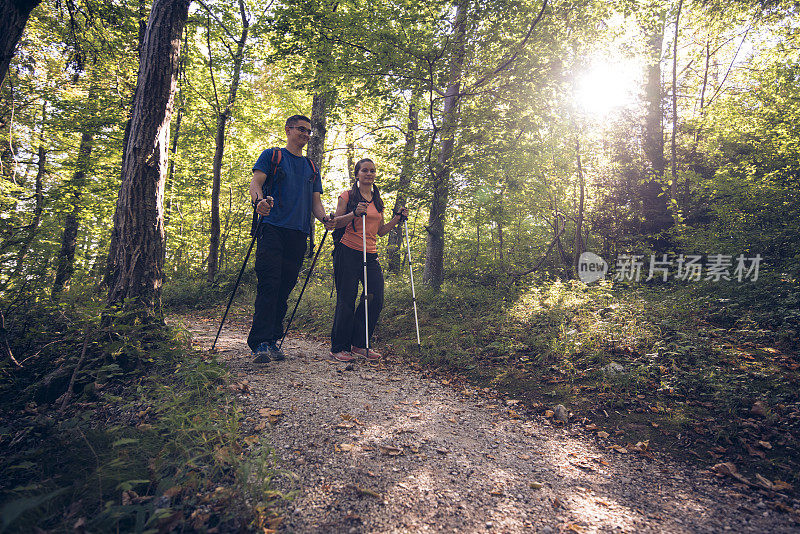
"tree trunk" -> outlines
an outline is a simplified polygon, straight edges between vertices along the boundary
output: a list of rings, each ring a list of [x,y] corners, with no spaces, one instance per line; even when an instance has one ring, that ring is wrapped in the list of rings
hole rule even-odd
[[[414,94],[409,106],[407,130],[396,199],[393,211],[405,205],[413,172],[414,156],[416,149],[416,137],[419,126],[419,110],[416,93]],[[398,224],[389,234],[386,252],[388,271],[398,273],[402,266],[402,256],[400,252],[403,242],[403,224]]]
[[[648,36],[648,50],[649,54],[645,92],[646,108],[644,139],[644,151],[649,167],[645,181],[641,191],[643,206],[642,218],[643,222],[642,230],[647,234],[657,234],[671,226],[672,220],[667,207],[666,195],[663,195],[662,185],[665,169],[663,127],[661,70],[661,59],[665,18],[665,11],[661,8],[656,8],[656,12],[645,29]],[[658,242],[653,245],[659,248]]]
[[[579,200],[578,209],[576,215],[576,226],[573,259],[573,268],[575,276],[577,276],[578,263],[580,255],[585,251],[585,243],[583,242],[582,227],[584,212],[585,190],[585,181],[582,169],[580,141],[576,136],[576,141],[577,171],[579,183]]]
[[[176,84],[182,31],[188,16],[189,0],[154,0],[143,41],[139,72],[130,123],[130,133],[124,149],[121,184],[114,217],[110,263],[111,267],[108,301],[110,306],[119,306],[135,312],[143,319],[161,318],[161,292],[165,243],[163,221],[163,200],[170,121]]]
[[[448,87],[444,97],[443,118],[441,130],[442,141],[436,167],[433,171],[433,192],[427,228],[428,233],[425,265],[423,273],[423,282],[438,292],[444,279],[443,265],[444,255],[444,229],[448,199],[455,132],[459,117],[458,107],[463,66],[465,55],[467,0],[458,0],[453,31],[454,48],[449,70],[449,78]]]
[[[249,30],[249,24],[243,0],[239,0],[239,5],[242,22],[242,31],[234,58],[233,75],[225,108],[218,115],[217,120],[215,142],[215,153],[213,163],[213,175],[211,205],[211,223],[208,268],[208,281],[212,283],[218,271],[219,261],[220,227],[219,200],[221,181],[221,170],[224,151],[226,124],[232,112],[232,108],[235,101],[240,80],[241,67],[243,62],[245,48]]]
[[[74,262],[78,231],[80,224],[81,201],[86,183],[86,175],[89,169],[90,159],[95,133],[95,126],[90,126],[88,131],[82,132],[76,165],[76,170],[68,186],[71,202],[70,209],[66,216],[62,236],[54,284],[51,297],[55,299],[61,293],[69,287],[74,270]],[[94,97],[90,91],[90,102]]]
[[[677,153],[676,140],[678,120],[677,93],[677,59],[678,47],[679,23],[683,0],[680,0],[677,9],[674,27],[673,60],[672,65],[672,121],[671,144],[671,168],[672,180],[670,186],[670,198],[674,212],[673,217],[676,221],[678,216],[677,209]]]
[[[335,94],[332,90],[322,93],[315,93],[312,101],[311,127],[314,134],[308,143],[307,152],[308,157],[313,161],[316,166],[318,171],[322,174],[322,167],[325,138],[327,131],[327,117],[329,105],[332,103]],[[315,218],[312,212],[311,216],[310,233],[310,242],[307,256],[312,257],[315,249]]]
[[[17,45],[23,33],[26,24],[33,9],[39,4],[41,0],[0,0],[0,87],[2,85],[14,54]]]
[[[44,139],[46,128],[46,116],[47,102],[44,102],[42,108],[42,123],[39,142],[39,146],[37,152],[37,172],[35,180],[35,201],[34,216],[25,239],[18,250],[14,273],[9,279],[15,279],[19,277],[23,269],[24,262],[28,254],[30,245],[33,241],[38,231],[42,216],[44,200],[43,199],[43,182],[46,171],[46,151],[44,147]]]

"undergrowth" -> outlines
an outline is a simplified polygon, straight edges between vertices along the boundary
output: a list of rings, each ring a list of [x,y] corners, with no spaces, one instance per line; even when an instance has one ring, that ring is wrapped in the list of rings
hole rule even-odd
[[[0,481],[0,532],[30,532],[36,527],[54,532],[79,531],[108,532],[158,532],[180,527],[183,531],[235,531],[265,527],[275,517],[269,505],[281,496],[269,488],[275,473],[269,448],[252,441],[243,442],[240,430],[241,413],[226,388],[227,372],[214,358],[190,350],[186,333],[160,324],[131,324],[118,316],[111,326],[100,326],[101,307],[98,303],[73,302],[59,306],[42,304],[10,312],[6,317],[12,351],[24,367],[16,369],[6,362],[0,371],[0,447],[4,452],[0,465],[4,475]]]

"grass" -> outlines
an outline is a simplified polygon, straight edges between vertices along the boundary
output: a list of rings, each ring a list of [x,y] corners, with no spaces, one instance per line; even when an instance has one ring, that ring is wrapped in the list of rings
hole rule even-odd
[[[241,412],[227,386],[230,378],[225,368],[212,357],[190,350],[186,332],[158,325],[115,325],[113,329],[100,327],[96,307],[83,302],[83,309],[72,305],[53,308],[35,307],[10,317],[12,348],[19,359],[29,358],[23,369],[2,368],[0,386],[0,444],[4,451],[0,466],[4,476],[0,482],[0,532],[31,532],[34,526],[54,532],[81,530],[95,531],[156,532],[176,527],[191,531],[256,529],[276,520],[272,506],[280,495],[270,489],[270,480],[275,474],[269,446],[243,436]],[[84,361],[75,374],[75,393],[62,410],[66,380],[76,368],[85,341],[87,348]]]

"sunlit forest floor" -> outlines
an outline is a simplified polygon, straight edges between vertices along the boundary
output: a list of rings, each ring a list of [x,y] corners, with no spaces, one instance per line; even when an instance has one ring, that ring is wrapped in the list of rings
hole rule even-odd
[[[376,348],[407,356],[409,363],[437,373],[457,386],[469,384],[493,388],[518,398],[545,414],[561,403],[571,411],[570,423],[583,425],[596,432],[607,446],[628,447],[641,443],[645,449],[661,451],[709,467],[731,461],[758,487],[778,480],[778,485],[795,484],[800,473],[800,397],[797,387],[800,367],[797,355],[800,316],[797,289],[787,281],[773,280],[756,285],[654,286],[626,288],[565,283],[546,283],[529,288],[504,291],[479,286],[445,287],[440,295],[421,294],[419,304],[422,350],[417,352],[410,292],[404,285],[389,285],[387,301],[377,332]],[[329,288],[318,287],[301,307],[299,327],[325,336],[329,327]]]
[[[788,281],[762,280],[752,285],[656,285],[631,288],[553,282],[510,288],[474,283],[446,284],[438,294],[417,288],[422,347],[417,349],[411,293],[402,277],[387,275],[386,304],[376,334],[375,347],[397,365],[415,371],[460,395],[469,392],[515,401],[506,408],[522,417],[537,417],[555,429],[585,434],[601,450],[621,456],[669,458],[715,476],[733,491],[762,497],[769,506],[800,521],[796,505],[800,434],[800,395],[798,391],[798,289]],[[112,330],[99,326],[100,309],[82,297],[50,308],[20,306],[6,317],[15,355],[25,366],[20,370],[4,367],[0,392],[0,445],[4,449],[0,494],[3,528],[29,532],[34,524],[46,530],[85,529],[89,531],[189,528],[248,529],[277,528],[280,522],[279,505],[287,497],[274,482],[277,472],[268,446],[253,447],[240,399],[243,378],[220,363],[204,341],[191,347],[182,330],[135,326]],[[189,317],[215,332],[233,280],[217,287],[202,286],[190,281],[172,284],[164,294],[171,316]],[[326,344],[333,308],[328,275],[323,272],[307,287],[290,336],[305,335]],[[253,280],[246,276],[223,336],[247,326],[251,309]]]

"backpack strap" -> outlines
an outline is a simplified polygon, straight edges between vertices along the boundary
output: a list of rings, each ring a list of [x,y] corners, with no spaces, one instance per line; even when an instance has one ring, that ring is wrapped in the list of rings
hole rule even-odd
[[[274,190],[276,183],[275,177],[276,175],[276,170],[282,158],[282,152],[280,148],[275,147],[271,149],[272,151],[267,176],[263,185],[262,186],[262,194],[265,196],[273,196]],[[256,233],[258,230],[259,216],[254,208],[251,227],[251,237],[255,237]]]

